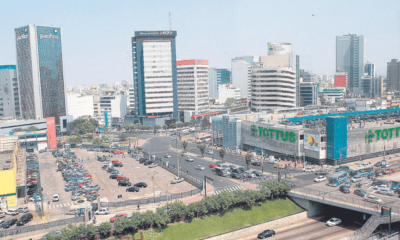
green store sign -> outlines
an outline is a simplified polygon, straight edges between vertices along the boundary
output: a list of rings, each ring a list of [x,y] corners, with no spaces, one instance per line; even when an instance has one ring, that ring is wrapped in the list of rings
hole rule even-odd
[[[269,137],[272,139],[274,136],[275,134],[276,140],[279,140],[279,137],[282,141],[286,141],[289,140],[289,142],[295,142],[296,140],[296,136],[294,132],[279,130],[270,128],[258,127],[255,125],[251,125],[251,134],[254,136]]]
[[[391,128],[374,130],[370,130],[366,131],[365,141],[368,143],[373,142],[375,138],[378,140],[382,139],[384,140],[388,138],[393,138],[395,134],[395,137],[399,137],[399,133],[400,127],[395,127],[397,128]]]

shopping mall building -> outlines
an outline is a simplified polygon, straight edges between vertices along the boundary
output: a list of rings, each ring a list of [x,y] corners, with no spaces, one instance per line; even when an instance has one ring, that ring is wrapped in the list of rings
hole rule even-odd
[[[212,118],[212,123],[214,139],[221,146],[232,149],[239,148],[246,151],[251,150],[255,151],[260,155],[262,150],[265,155],[272,155],[276,158],[285,158],[303,160],[313,164],[325,164],[336,165],[379,156],[400,152],[400,139],[399,135],[400,123],[393,120],[400,116],[400,109],[385,109],[379,110],[308,116],[300,116],[288,118],[277,118],[272,115],[260,116],[252,119],[225,115]]]

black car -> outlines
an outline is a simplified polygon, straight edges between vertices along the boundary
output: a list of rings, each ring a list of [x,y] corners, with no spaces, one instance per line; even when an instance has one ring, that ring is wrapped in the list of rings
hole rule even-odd
[[[354,194],[355,194],[362,197],[369,196],[369,193],[366,191],[362,189],[356,189],[355,191],[354,189]]]
[[[273,230],[266,230],[264,231],[258,235],[259,240],[260,239],[263,239],[269,237],[273,237],[275,235],[275,231]]]
[[[139,192],[140,189],[138,187],[134,186],[128,188],[127,187],[126,192]]]
[[[115,179],[119,176],[121,175],[116,174],[112,174],[111,176],[110,174],[110,179]]]
[[[118,186],[131,186],[132,185],[129,181],[123,180],[119,181],[118,182]]]
[[[342,192],[348,194],[346,193],[350,193],[350,189],[346,186],[342,185],[344,186],[340,186],[339,190]]]
[[[239,167],[238,169],[240,172],[241,173],[245,172],[246,170],[247,172],[247,169],[243,167]]]
[[[241,178],[241,174],[237,173],[232,173],[231,176],[233,178],[240,179]]]
[[[240,174],[241,172],[239,169],[235,168],[236,169],[232,169],[232,173],[235,173]]]
[[[315,172],[315,175],[327,175],[330,173],[326,170],[319,170]]]
[[[31,213],[28,213],[24,214],[16,224],[18,225],[16,226],[22,226],[27,223],[33,219],[33,215]]]
[[[140,182],[133,185],[136,187],[141,188],[146,188],[147,186],[147,184],[143,182]]]
[[[123,164],[121,163],[116,163],[112,165],[115,167],[123,167]]]
[[[258,177],[264,176],[263,175],[261,172],[257,171],[253,171],[252,173],[256,175]]]
[[[376,186],[385,185],[389,186],[389,181],[379,180],[374,181],[372,182],[372,186]]]
[[[93,201],[97,199],[97,195],[96,194],[92,194],[94,195],[89,195],[91,196],[87,197],[87,201]]]
[[[15,224],[18,220],[19,219],[13,219],[11,220],[10,220],[6,222],[3,224],[3,228],[9,228]]]
[[[35,193],[39,193],[40,192],[38,188],[37,190],[28,190],[27,193],[29,195],[31,195]]]
[[[148,159],[145,158],[141,158],[139,161],[139,163],[143,163]]]

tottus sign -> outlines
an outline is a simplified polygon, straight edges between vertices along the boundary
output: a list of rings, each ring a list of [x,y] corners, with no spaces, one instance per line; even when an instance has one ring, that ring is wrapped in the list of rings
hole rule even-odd
[[[295,133],[290,131],[286,131],[270,128],[260,127],[262,126],[251,125],[251,134],[254,136],[268,137],[272,139],[273,138],[275,137],[277,141],[281,139],[283,141],[295,142],[296,140],[296,135]]]
[[[399,137],[399,133],[400,127],[397,127],[393,128],[388,128],[384,129],[370,130],[366,131],[366,134],[365,139],[367,143],[373,142],[375,138],[377,140],[384,139],[382,140],[386,140],[388,138]]]

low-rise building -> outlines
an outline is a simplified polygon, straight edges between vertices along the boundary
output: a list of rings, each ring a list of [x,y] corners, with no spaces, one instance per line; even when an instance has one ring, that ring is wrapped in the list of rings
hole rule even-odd
[[[92,95],[84,96],[80,95],[82,94],[67,94],[67,101],[68,115],[73,116],[74,120],[80,118],[78,117],[87,116],[94,116],[94,98]]]
[[[240,100],[241,98],[241,89],[233,86],[230,84],[223,84],[219,86],[219,93],[218,95],[219,103],[224,104],[227,99],[229,98],[233,98],[236,100]]]

